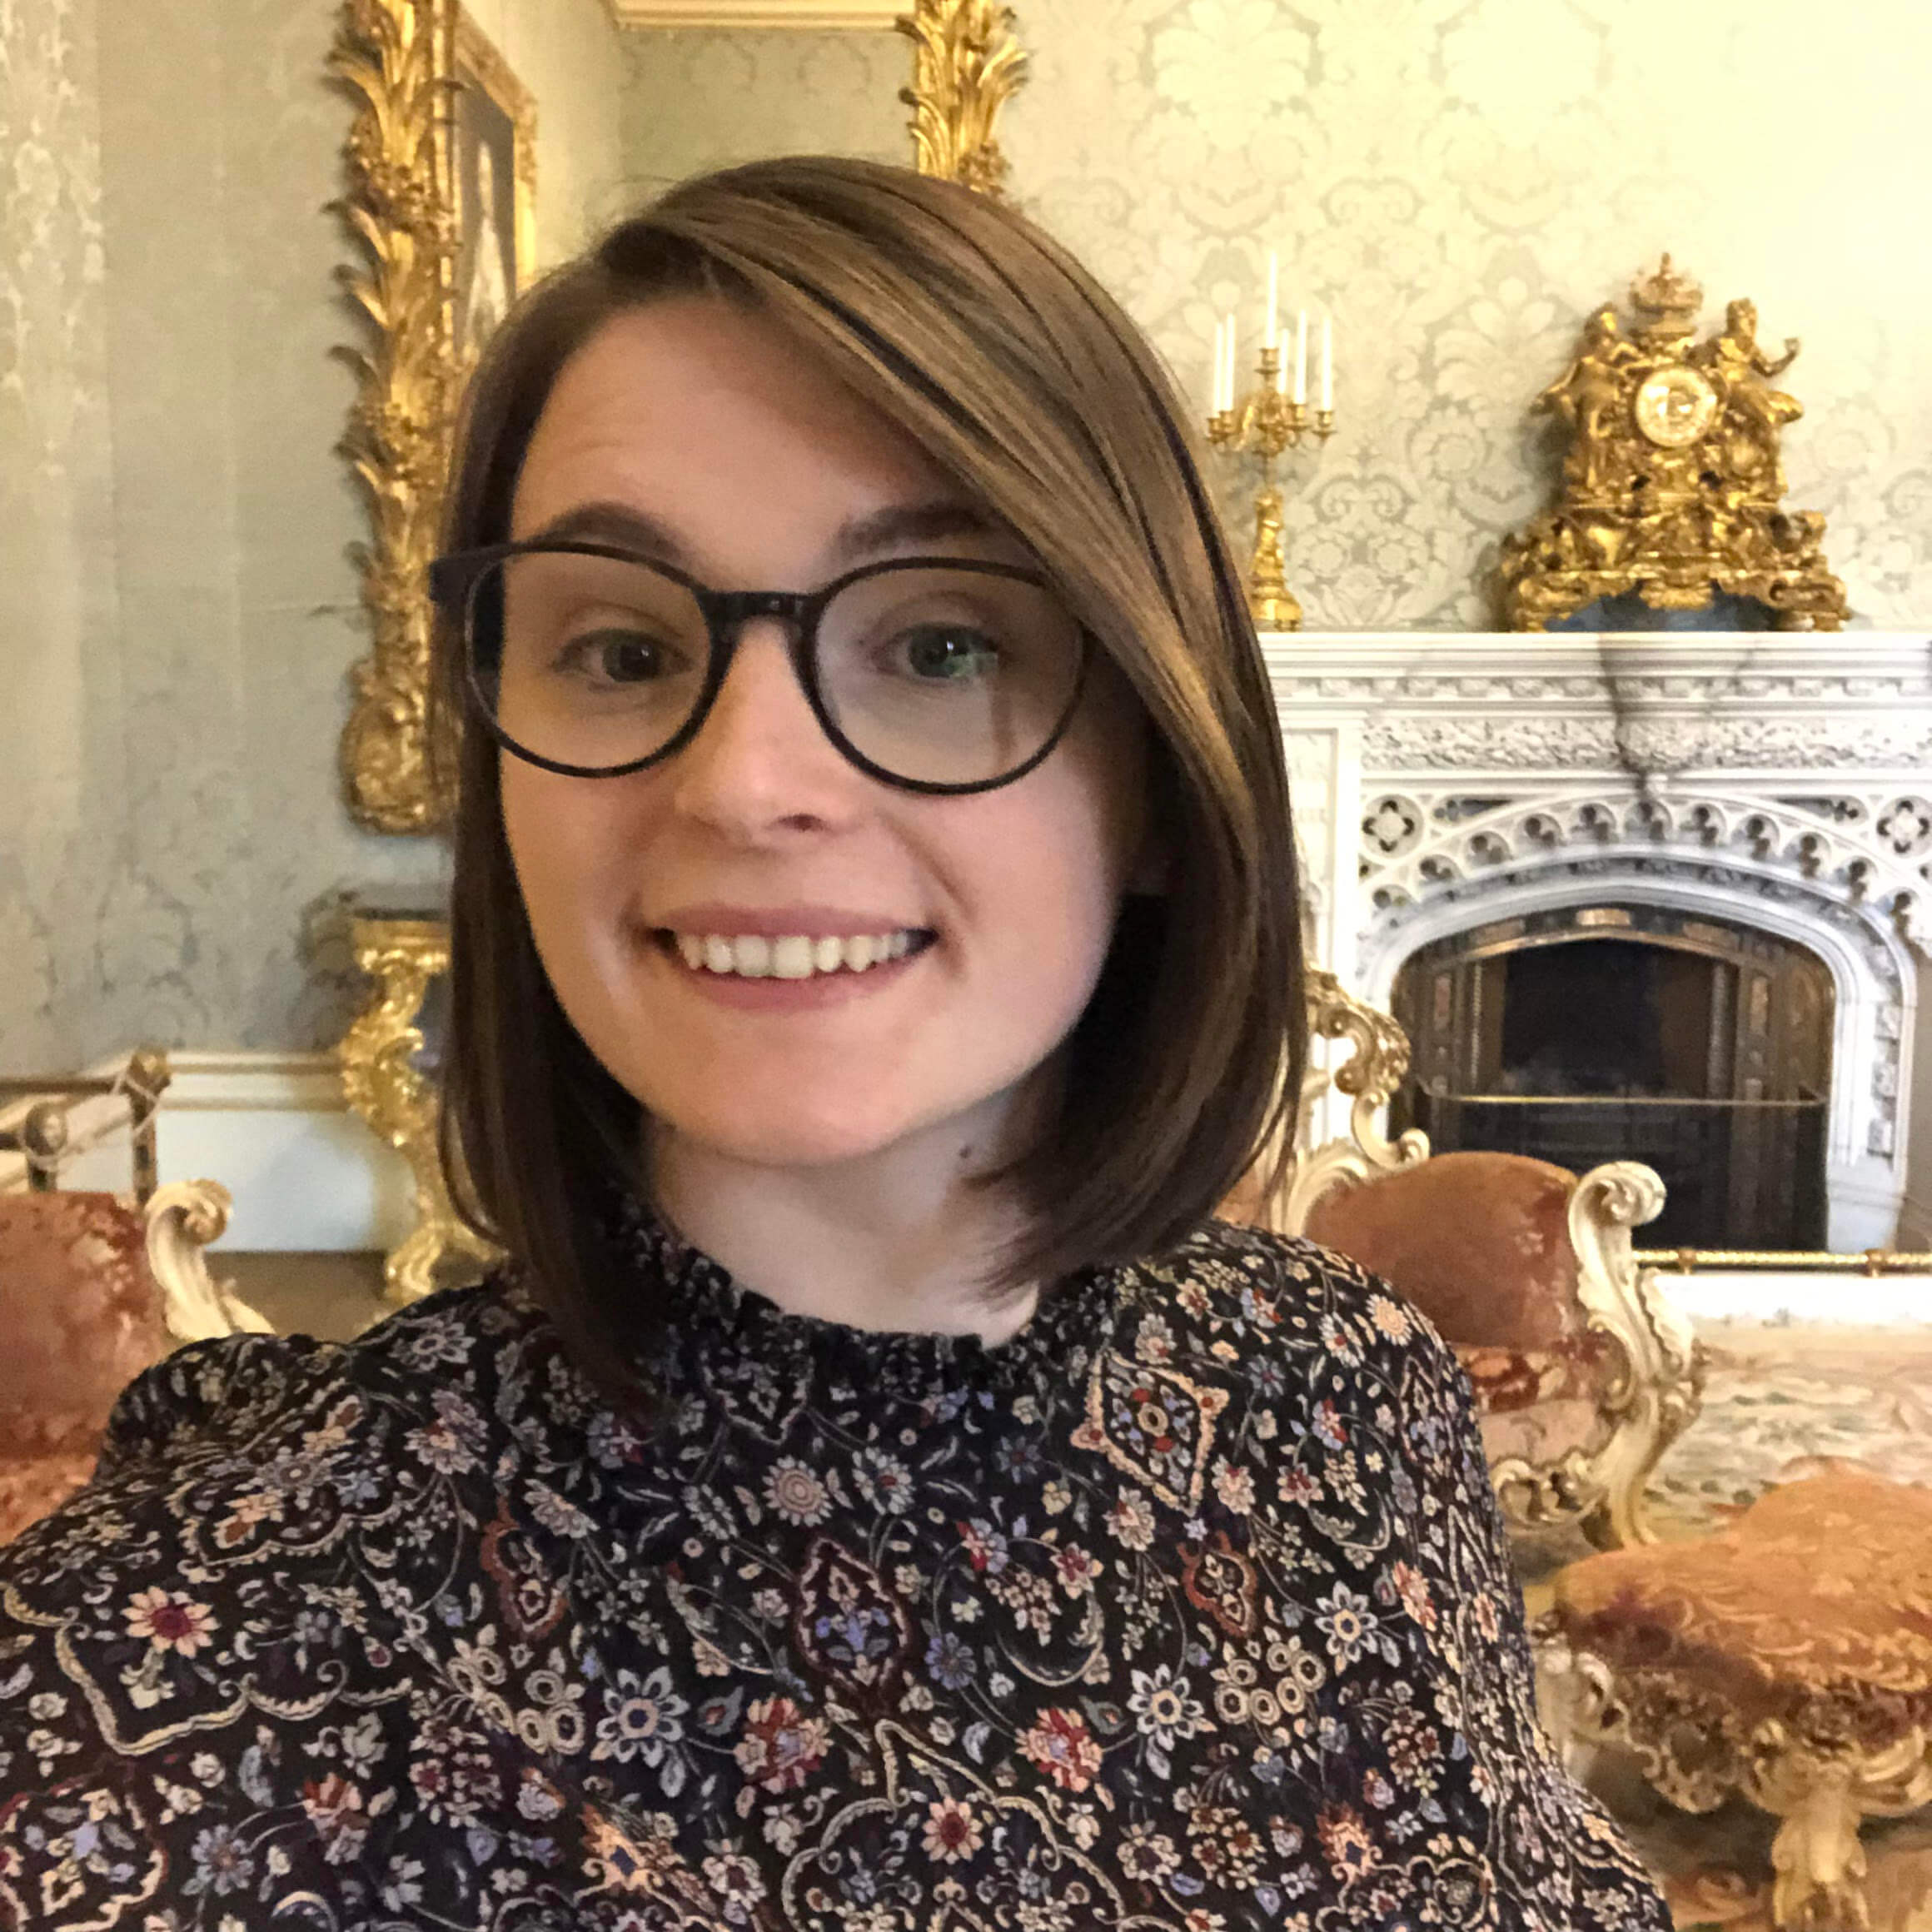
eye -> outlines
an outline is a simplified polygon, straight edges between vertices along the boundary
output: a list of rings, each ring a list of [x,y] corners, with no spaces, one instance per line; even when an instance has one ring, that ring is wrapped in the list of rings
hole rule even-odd
[[[907,628],[895,639],[895,650],[914,676],[923,680],[961,682],[990,676],[998,667],[1001,653],[993,638],[987,631],[964,623],[929,622]]]
[[[685,667],[685,655],[676,646],[640,631],[613,626],[585,632],[566,641],[557,655],[560,666],[568,672],[614,685],[641,684],[672,675]]]

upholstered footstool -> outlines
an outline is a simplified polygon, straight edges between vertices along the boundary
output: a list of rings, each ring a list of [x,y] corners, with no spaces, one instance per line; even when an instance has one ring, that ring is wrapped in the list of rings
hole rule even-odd
[[[1727,1531],[1708,1538],[1598,1554],[1568,1567],[1554,1580],[1554,1606],[1538,1627],[1546,1716],[1561,1745],[1616,1741],[1631,1748],[1656,1788],[1686,1810],[1710,1810],[1734,1790],[1782,1820],[1773,1846],[1775,1924],[1804,1932],[1865,1932],[1864,1819],[1900,1815],[1932,1802],[1932,1491],[1850,1471],[1800,1481],[1768,1491]]]

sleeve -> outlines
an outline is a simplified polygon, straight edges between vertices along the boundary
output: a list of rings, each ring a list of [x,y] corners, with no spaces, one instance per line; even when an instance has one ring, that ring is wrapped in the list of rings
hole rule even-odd
[[[1470,1781],[1491,1820],[1486,1859],[1506,1925],[1566,1932],[1670,1932],[1671,1917],[1654,1881],[1616,1823],[1564,1770],[1536,1715],[1533,1656],[1502,1516],[1490,1478],[1466,1379],[1452,1352],[1422,1317],[1410,1312],[1414,1328],[1401,1372],[1400,1438],[1413,1487],[1413,1562],[1436,1619],[1443,1675],[1437,1692],[1439,1715],[1467,1744]]]
[[[286,1438],[275,1418],[292,1407],[296,1431],[309,1420],[291,1393],[306,1344],[253,1335],[192,1345],[136,1379],[117,1402],[95,1476],[81,1491],[0,1551],[0,1927],[204,1927],[247,1922],[266,1885],[279,1899],[302,1893],[326,1916],[340,1890],[319,1845],[312,1806],[270,1720],[271,1708],[320,1665],[321,1626],[274,1651],[300,1616],[302,1595],[272,1575],[261,1528],[286,1506],[275,1463]],[[267,1647],[282,1673],[268,1702],[246,1690],[257,1647]]]

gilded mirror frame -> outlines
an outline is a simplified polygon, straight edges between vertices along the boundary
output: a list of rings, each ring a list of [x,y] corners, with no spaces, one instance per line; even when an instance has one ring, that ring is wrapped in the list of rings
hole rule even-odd
[[[356,549],[371,648],[351,670],[352,704],[339,748],[346,801],[356,824],[379,833],[426,834],[440,829],[446,803],[435,794],[427,755],[427,684],[431,626],[426,573],[436,546],[455,407],[470,359],[458,342],[456,275],[465,218],[456,165],[456,99],[471,86],[510,124],[513,277],[520,289],[535,272],[535,117],[534,99],[456,0],[346,0],[328,66],[358,101],[345,150],[347,192],[340,204],[361,257],[339,271],[346,291],[369,325],[366,345],[342,350],[360,378],[340,450],[363,486],[371,520],[371,535]]]
[[[359,260],[339,271],[346,290],[369,326],[366,345],[343,350],[361,378],[340,449],[364,488],[372,529],[355,553],[371,642],[351,670],[351,708],[339,747],[345,798],[352,820],[369,831],[432,834],[446,824],[449,801],[436,794],[428,754],[427,686],[432,622],[426,580],[437,544],[456,408],[471,359],[458,340],[462,223],[451,105],[466,83],[476,85],[515,128],[515,284],[526,287],[535,271],[535,102],[455,0],[345,0],[329,68],[358,102],[344,151],[348,190],[340,206],[358,246]],[[993,133],[998,111],[1025,76],[1010,8],[997,0],[919,0],[892,24],[913,43],[914,82],[899,97],[913,109],[914,160],[920,170],[997,193],[1006,167]],[[801,12],[797,25],[824,25],[824,19]]]

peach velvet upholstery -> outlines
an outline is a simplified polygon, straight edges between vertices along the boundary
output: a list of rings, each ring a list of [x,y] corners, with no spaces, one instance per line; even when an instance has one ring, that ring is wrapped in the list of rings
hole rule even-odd
[[[1901,1485],[1861,1471],[1840,1471],[1770,1490],[1730,1530],[1691,1541],[1656,1544],[1596,1555],[1566,1568],[1556,1580],[1552,1619],[1566,1641],[1609,1664],[1622,1694],[1641,1695],[1646,1685],[1666,1690],[1672,1710],[1711,1709],[1741,1733],[1774,1720],[1798,1739],[1852,1740],[1870,1753],[1932,1720],[1932,1490]]]
[[[1604,1398],[1623,1367],[1621,1352],[1610,1336],[1587,1328],[1566,1215],[1577,1180],[1565,1169],[1521,1155],[1483,1151],[1441,1154],[1402,1171],[1336,1188],[1317,1202],[1308,1217],[1307,1234],[1388,1281],[1425,1313],[1454,1347],[1471,1381],[1486,1451],[1493,1462],[1517,1457],[1541,1466],[1576,1450],[1596,1450],[1608,1437]]]
[[[112,1404],[131,1378],[167,1353],[172,1345],[147,1257],[145,1220],[140,1212],[112,1195],[85,1192],[0,1194],[0,1543],[56,1506],[87,1478]]]

